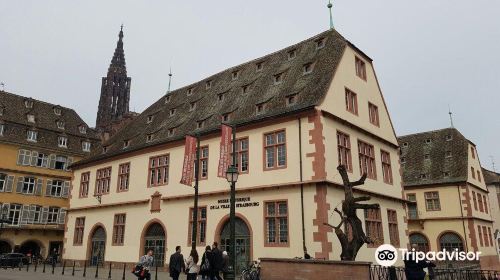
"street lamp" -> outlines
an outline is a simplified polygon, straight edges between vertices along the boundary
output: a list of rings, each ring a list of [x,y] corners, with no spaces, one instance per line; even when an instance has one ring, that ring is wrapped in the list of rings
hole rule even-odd
[[[236,277],[236,257],[235,223],[235,210],[236,192],[235,188],[238,177],[238,169],[235,164],[236,164],[236,134],[235,129],[236,128],[232,127],[232,165],[227,169],[226,173],[226,177],[227,181],[231,184],[230,197],[230,251],[229,253],[231,257],[229,271],[225,279],[229,279],[234,280]]]
[[[237,168],[233,165],[229,167],[228,168],[226,172],[226,178],[228,182],[232,184],[232,183],[236,183],[238,179],[238,175],[239,175]]]

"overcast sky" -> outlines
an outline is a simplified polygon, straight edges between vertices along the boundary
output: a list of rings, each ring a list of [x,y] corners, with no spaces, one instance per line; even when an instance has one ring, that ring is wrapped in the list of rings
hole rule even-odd
[[[247,1],[227,0],[205,1],[109,1],[14,1],[0,0],[0,81],[5,83],[6,91],[47,101],[76,109],[89,125],[94,126],[99,97],[101,76],[105,76],[115,47],[120,24],[124,23],[124,44],[128,74],[132,77],[131,92],[131,109],[140,112],[164,94],[168,84],[168,72],[171,65],[174,74],[172,88],[177,88],[227,68],[269,53],[320,33],[329,27],[327,0],[257,0]],[[452,108],[455,126],[468,138],[477,145],[483,166],[491,168],[491,155],[495,158],[500,171],[500,117],[498,109],[500,101],[500,1],[494,0],[461,1],[457,0],[427,0],[413,1],[391,0],[335,0],[333,11],[336,29],[372,58],[397,134],[401,135],[442,128],[449,126],[448,105]]]

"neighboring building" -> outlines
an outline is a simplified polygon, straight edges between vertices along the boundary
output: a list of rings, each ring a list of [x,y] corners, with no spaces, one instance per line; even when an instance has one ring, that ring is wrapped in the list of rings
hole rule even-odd
[[[498,254],[500,257],[500,174],[483,168],[484,179],[489,193],[489,200],[490,204],[491,216],[493,220],[493,228],[495,241],[495,245],[497,249]]]
[[[444,249],[451,250],[482,251],[480,262],[483,269],[498,267],[498,259],[493,242],[493,226],[487,188],[485,184],[478,155],[475,145],[454,128],[448,128],[440,130],[420,133],[399,137],[399,142],[401,149],[401,162],[404,190],[407,200],[411,201],[408,207],[408,225],[410,242],[417,244],[424,250],[438,251]]]
[[[192,222],[193,188],[180,184],[184,150],[184,135],[195,133],[201,135],[200,192],[198,234],[198,250],[201,254],[206,246],[217,240],[225,251],[228,243],[229,186],[225,178],[217,177],[221,121],[237,125],[237,145],[239,177],[237,185],[236,231],[239,268],[260,257],[300,257],[304,255],[304,245],[313,258],[338,260],[342,249],[333,230],[322,223],[339,223],[339,217],[332,213],[344,198],[342,179],[335,168],[341,163],[347,165],[351,179],[356,180],[365,172],[369,175],[365,185],[355,188],[356,195],[370,195],[373,203],[380,203],[381,209],[359,213],[368,234],[376,243],[362,248],[358,255],[359,261],[373,261],[374,250],[379,244],[388,243],[403,247],[407,246],[405,209],[399,172],[399,150],[396,136],[370,58],[333,29],[269,55],[228,69],[163,96],[104,144],[103,152],[75,164],[67,226],[64,258],[82,263],[85,259],[92,265],[105,262],[134,264],[146,248],[154,248],[157,264],[164,265],[177,244],[189,248]]]
[[[8,211],[7,218],[9,222],[0,229],[0,253],[14,251],[47,257],[49,251],[57,250],[62,253],[63,233],[66,211],[69,205],[69,189],[72,176],[68,166],[86,156],[98,145],[98,139],[94,131],[90,129],[74,110],[6,92],[0,90],[0,209],[4,208]]]
[[[119,33],[119,39],[112,59],[108,71],[107,76],[102,78],[101,91],[96,122],[96,128],[100,134],[102,139],[106,140],[135,118],[139,114],[129,111],[130,90],[131,78],[127,76],[126,64],[123,46],[123,26]]]

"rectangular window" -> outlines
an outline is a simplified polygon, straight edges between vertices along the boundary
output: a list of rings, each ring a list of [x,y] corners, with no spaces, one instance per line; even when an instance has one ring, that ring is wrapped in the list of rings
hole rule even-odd
[[[149,187],[154,187],[168,184],[169,172],[169,154],[158,156],[150,158],[149,165]]]
[[[429,211],[440,211],[441,209],[440,204],[439,193],[437,192],[426,192],[424,193],[426,204],[426,210]]]
[[[355,57],[355,61],[356,75],[362,79],[366,81],[366,66],[364,61],[357,57]]]
[[[8,217],[9,220],[11,225],[19,225],[21,218],[21,213],[22,205],[18,204],[10,204],[9,212]]]
[[[287,157],[286,150],[286,138],[285,131],[281,130],[276,132],[270,133],[264,135],[265,164],[265,169],[268,170],[286,167],[286,161]]]
[[[397,216],[397,212],[394,210],[387,209],[387,212],[389,229],[390,243],[397,248],[399,248],[400,244],[399,235],[398,225]]]
[[[473,179],[476,179],[476,176],[474,175],[476,175],[474,167],[471,167],[471,174]]]
[[[68,165],[68,158],[64,156],[57,156],[56,158],[55,165],[55,169],[60,170],[66,170]]]
[[[3,136],[5,127],[4,124],[0,124],[0,136]]]
[[[203,146],[205,147],[200,147],[199,169],[199,173],[200,179],[207,179],[208,177],[208,164],[209,154],[209,150],[208,146]]]
[[[381,157],[382,165],[383,179],[385,183],[392,184],[393,182],[392,171],[390,157],[390,153],[389,153],[385,151],[381,150]]]
[[[36,179],[32,177],[25,177],[23,182],[22,191],[20,191],[24,194],[34,194],[35,190]]]
[[[480,225],[477,226],[478,230],[478,234],[481,248],[482,247],[484,246],[483,240],[483,236],[482,232],[481,227]]]
[[[58,146],[60,147],[67,148],[67,141],[68,141],[67,137],[61,136],[59,136],[58,139]]]
[[[31,159],[32,151],[28,150],[20,149],[19,151],[17,163],[19,165],[27,165],[27,166],[31,165]]]
[[[47,188],[49,188],[49,190],[47,192],[50,196],[55,197],[61,197],[64,184],[64,181],[58,180],[53,180],[51,185],[47,184]]]
[[[38,153],[38,155],[36,159],[36,166],[38,167],[42,167],[46,168],[48,167],[49,155],[42,153]]]
[[[492,232],[490,227],[488,227],[488,235],[490,243],[490,246],[493,246],[493,237]]]
[[[477,200],[476,194],[473,190],[472,192],[473,198],[474,208],[477,212],[478,209]]]
[[[127,191],[129,188],[130,165],[130,163],[119,164],[118,191],[119,192]]]
[[[382,244],[384,244],[383,227],[382,229],[381,209],[364,209],[365,222],[366,234],[373,242],[372,244],[368,244],[368,247],[377,247]]]
[[[351,151],[350,136],[344,133],[337,131],[338,156],[338,163],[339,165],[343,165],[346,167],[347,171],[352,172],[352,162]]]
[[[33,217],[33,219],[30,218],[30,222],[34,223],[32,224],[37,224],[41,223],[42,211],[43,207],[38,205],[31,205],[31,210]]]
[[[478,170],[477,171],[477,178],[479,182],[482,182],[481,172]]]
[[[29,130],[27,132],[27,140],[29,141],[36,142],[37,140],[37,131]]]
[[[484,212],[483,203],[483,197],[482,195],[478,193],[477,195],[478,199],[479,210],[480,212]]]
[[[206,243],[206,239],[207,217],[207,207],[198,207],[198,218],[197,237],[196,242],[198,246],[204,246]],[[193,228],[194,216],[194,208],[190,208],[189,213],[189,219],[188,240],[188,244],[191,244],[192,240],[193,232],[192,233]]]
[[[0,192],[4,192],[6,188],[7,180],[7,176],[6,174],[0,173]]]
[[[369,115],[369,119],[370,123],[374,124],[374,125],[378,126],[380,125],[379,121],[379,117],[378,108],[377,106],[371,103],[368,103]]]
[[[86,172],[81,174],[80,188],[79,193],[79,197],[86,197],[88,196],[89,188],[90,172]]]
[[[470,148],[471,150],[471,154],[473,159],[475,159],[475,152],[474,147],[471,146]]]
[[[368,178],[376,180],[377,176],[376,175],[375,156],[374,151],[374,146],[364,142],[360,140],[358,140],[359,163],[361,173],[367,174]]]
[[[96,180],[95,195],[97,195],[108,194],[110,190],[111,170],[111,166],[106,168],[98,169],[96,173]]]
[[[59,214],[60,208],[58,207],[49,207],[48,210],[47,223],[50,224],[56,224],[58,221]]]
[[[486,226],[483,226],[482,228],[484,240],[484,243],[485,247],[489,247],[490,246],[488,237],[487,230]]]
[[[115,214],[114,219],[113,229],[112,244],[114,246],[120,246],[124,244],[125,227],[126,219],[126,214]]]
[[[248,138],[244,138],[240,139],[236,139],[236,158],[237,160],[236,165],[240,174],[244,173],[248,173],[249,169],[249,142]],[[232,146],[231,148],[231,165],[232,163]]]
[[[73,245],[82,245],[83,243],[84,232],[85,222],[85,217],[77,217],[75,221],[75,227],[74,234]]]
[[[288,208],[287,201],[273,201],[271,202],[266,202],[264,211],[265,223],[265,246],[288,246]]]
[[[485,195],[483,199],[484,205],[484,210],[487,215],[489,213],[488,206],[488,199],[486,195]]]
[[[358,114],[357,98],[357,94],[347,89],[346,88],[345,92],[346,110],[356,115]]]
[[[82,144],[82,151],[86,152],[90,152],[91,146],[91,142],[87,141],[83,141]]]

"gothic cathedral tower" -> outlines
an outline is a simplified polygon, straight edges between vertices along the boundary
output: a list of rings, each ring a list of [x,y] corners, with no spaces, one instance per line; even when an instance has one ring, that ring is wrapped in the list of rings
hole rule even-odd
[[[123,45],[123,24],[119,33],[119,38],[110,66],[109,65],[107,76],[102,78],[101,92],[97,114],[96,127],[101,134],[109,133],[113,134],[113,128],[116,124],[121,122],[123,118],[129,115],[130,86],[131,78],[127,77],[127,73]]]

